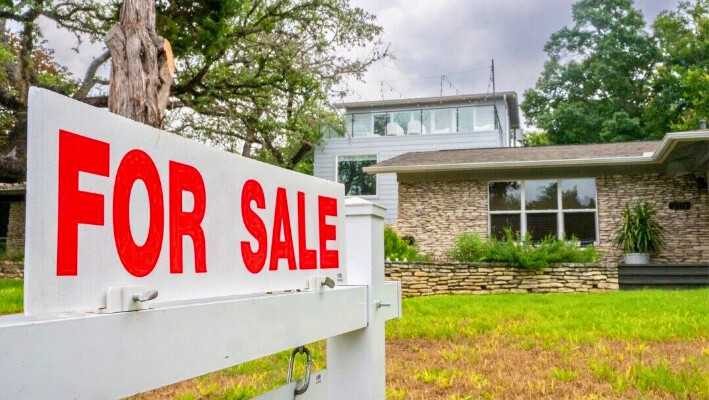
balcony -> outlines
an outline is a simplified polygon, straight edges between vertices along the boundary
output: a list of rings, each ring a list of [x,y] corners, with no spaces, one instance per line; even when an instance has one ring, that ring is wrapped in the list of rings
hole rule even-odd
[[[351,112],[343,115],[346,135],[353,138],[364,137],[418,135],[488,132],[501,130],[495,116],[493,105],[477,106],[434,108],[401,110],[386,112]],[[335,138],[344,136],[330,133],[326,138]]]

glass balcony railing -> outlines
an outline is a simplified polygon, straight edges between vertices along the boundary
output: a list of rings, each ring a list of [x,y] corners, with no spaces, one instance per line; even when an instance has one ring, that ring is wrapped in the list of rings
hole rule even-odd
[[[494,114],[494,106],[475,106],[417,110],[406,110],[387,112],[348,113],[343,116],[347,136],[352,137],[385,136],[418,135],[455,133],[468,133],[496,131],[500,130]]]

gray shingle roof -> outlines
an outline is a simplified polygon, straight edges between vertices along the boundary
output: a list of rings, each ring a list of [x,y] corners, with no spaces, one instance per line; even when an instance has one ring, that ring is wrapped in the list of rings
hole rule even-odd
[[[457,164],[467,164],[513,162],[526,162],[560,160],[577,160],[602,158],[641,157],[646,153],[656,151],[661,141],[645,141],[643,142],[631,142],[600,144],[568,145],[559,145],[536,147],[466,149],[407,153],[376,164],[372,167],[399,167],[422,166],[433,166]]]

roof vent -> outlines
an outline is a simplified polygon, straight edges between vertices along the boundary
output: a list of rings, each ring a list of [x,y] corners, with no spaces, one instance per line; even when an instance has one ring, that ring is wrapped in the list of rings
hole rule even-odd
[[[700,125],[700,130],[707,130],[706,119],[702,119],[699,121]]]
[[[644,152],[643,155],[643,157],[652,157],[654,154],[654,152]]]

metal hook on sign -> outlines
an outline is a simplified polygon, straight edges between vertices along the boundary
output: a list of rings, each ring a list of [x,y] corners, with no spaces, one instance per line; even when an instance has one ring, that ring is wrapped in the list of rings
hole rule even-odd
[[[300,389],[296,387],[295,394],[296,396],[305,393],[307,390],[309,385],[311,368],[312,362],[312,356],[310,351],[304,346],[299,346],[292,351],[289,360],[288,370],[287,375],[287,379],[286,383],[292,383],[292,378],[294,362],[296,354],[300,354],[304,353],[307,357],[307,362],[305,375],[303,381],[303,385]]]

